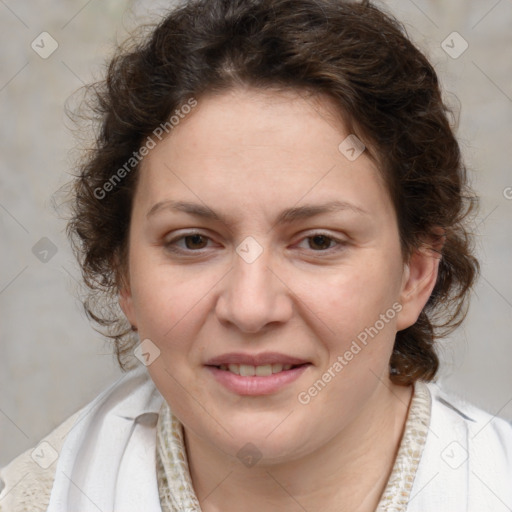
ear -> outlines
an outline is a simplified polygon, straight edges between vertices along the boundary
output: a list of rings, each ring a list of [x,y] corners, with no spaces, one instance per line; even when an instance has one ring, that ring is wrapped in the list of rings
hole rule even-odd
[[[441,257],[441,253],[445,238],[444,231],[439,228],[435,232],[436,234],[429,238],[429,243],[424,243],[414,251],[404,268],[402,287],[400,297],[400,301],[402,308],[397,317],[397,330],[402,330],[413,325],[417,320],[420,314],[428,300],[436,284]]]

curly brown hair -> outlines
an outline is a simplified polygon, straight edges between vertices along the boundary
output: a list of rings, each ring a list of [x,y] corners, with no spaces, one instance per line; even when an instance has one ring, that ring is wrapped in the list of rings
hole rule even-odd
[[[475,211],[476,199],[469,186],[457,142],[448,121],[449,110],[443,102],[437,75],[425,56],[409,41],[405,29],[395,18],[366,1],[359,3],[337,0],[191,0],[170,11],[147,35],[119,49],[109,64],[106,79],[89,87],[93,99],[92,110],[100,124],[93,149],[81,163],[73,183],[72,217],[68,225],[68,234],[80,264],[87,291],[84,306],[88,316],[101,326],[106,336],[113,340],[120,368],[127,370],[137,338],[119,309],[117,296],[127,268],[127,248],[131,208],[137,181],[138,164],[129,169],[125,166],[146,139],[191,97],[200,100],[202,93],[220,93],[241,84],[263,89],[283,88],[320,93],[334,99],[350,131],[364,141],[370,157],[377,162],[385,180],[396,211],[404,261],[442,227],[444,239],[438,275],[434,290],[415,324],[397,333],[390,365],[391,380],[406,385],[418,379],[431,380],[440,366],[433,342],[459,326],[467,313],[468,295],[479,270],[468,228],[469,213]],[[123,179],[112,181],[115,172],[124,168]]]

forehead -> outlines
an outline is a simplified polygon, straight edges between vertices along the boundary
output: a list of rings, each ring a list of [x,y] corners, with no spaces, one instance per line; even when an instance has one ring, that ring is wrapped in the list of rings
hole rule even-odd
[[[297,91],[263,91],[251,89],[235,89],[222,94],[204,96],[198,99],[198,105],[174,127],[169,136],[157,144],[144,160],[141,170],[139,194],[147,204],[169,199],[169,194],[176,193],[192,198],[218,202],[224,196],[226,207],[235,202],[245,202],[255,207],[258,202],[296,202],[306,195],[312,200],[316,195],[326,199],[361,201],[356,195],[365,195],[365,201],[377,205],[384,200],[387,193],[380,172],[364,151],[357,159],[349,159],[343,151],[349,132],[333,101],[327,96],[309,96]],[[329,194],[342,193],[344,197],[325,197]]]
[[[193,112],[184,118],[171,133],[169,139],[174,139],[175,149],[198,150],[200,155],[221,157],[252,150],[261,153],[263,147],[272,148],[272,154],[276,151],[286,151],[300,158],[306,154],[317,158],[311,147],[317,137],[329,137],[323,145],[323,151],[330,143],[332,152],[336,153],[340,136],[348,133],[341,116],[332,99],[327,96],[292,90],[262,90],[250,88],[235,88],[220,94],[202,96]]]

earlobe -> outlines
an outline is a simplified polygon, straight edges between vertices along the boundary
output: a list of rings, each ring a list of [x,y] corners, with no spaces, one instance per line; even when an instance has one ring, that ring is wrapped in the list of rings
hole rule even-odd
[[[437,247],[431,246],[423,246],[416,249],[405,266],[404,270],[401,295],[400,300],[402,307],[397,319],[397,330],[402,330],[409,327],[415,323],[433,291],[437,280],[439,265],[441,258]]]

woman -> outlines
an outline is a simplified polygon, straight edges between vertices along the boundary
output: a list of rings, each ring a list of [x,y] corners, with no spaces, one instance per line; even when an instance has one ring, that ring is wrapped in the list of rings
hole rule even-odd
[[[93,89],[101,122],[95,150],[82,162],[74,184],[74,213],[68,229],[91,293],[85,309],[114,341],[119,363],[127,372],[122,379],[2,471],[1,510],[93,511],[229,511],[233,510],[416,511],[509,510],[512,506],[512,427],[504,421],[446,395],[432,382],[439,366],[433,342],[461,323],[478,269],[466,226],[474,201],[432,66],[410,42],[396,21],[367,2],[358,4],[334,0],[204,0],[190,2],[171,12],[143,42],[118,54],[111,62],[106,81]]]

